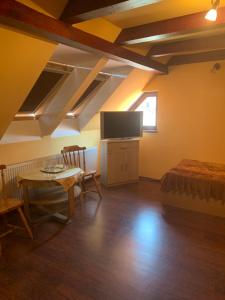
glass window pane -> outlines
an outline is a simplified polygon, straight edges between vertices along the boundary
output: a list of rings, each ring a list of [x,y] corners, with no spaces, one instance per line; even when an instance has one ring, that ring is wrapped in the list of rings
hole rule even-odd
[[[34,112],[35,110],[42,102],[52,90],[61,79],[64,75],[65,74],[54,72],[44,70],[41,74],[28,95],[21,107],[20,106],[19,112]]]
[[[156,126],[156,113],[157,97],[155,96],[147,96],[143,102],[136,108],[136,111],[143,111],[143,126]]]
[[[82,104],[85,99],[98,87],[102,82],[101,80],[95,79],[90,85],[79,99],[75,104],[71,111],[75,110],[78,106]]]

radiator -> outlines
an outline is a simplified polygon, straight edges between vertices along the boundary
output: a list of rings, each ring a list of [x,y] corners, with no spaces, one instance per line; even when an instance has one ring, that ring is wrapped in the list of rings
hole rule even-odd
[[[42,168],[44,165],[49,164],[61,164],[63,163],[63,159],[60,153],[59,155],[54,155],[46,157],[42,157],[37,159],[27,161],[20,163],[9,165],[8,165],[6,170],[5,171],[6,192],[9,197],[14,197],[19,199],[23,198],[22,197],[21,189],[20,189],[17,183],[17,177],[19,173],[21,173],[26,172],[35,168]],[[85,150],[86,163],[87,169],[92,169],[92,170],[97,168],[98,151],[97,147],[92,147]]]

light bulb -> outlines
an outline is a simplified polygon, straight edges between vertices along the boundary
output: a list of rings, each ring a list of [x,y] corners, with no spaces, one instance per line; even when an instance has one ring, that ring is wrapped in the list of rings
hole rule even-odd
[[[74,117],[74,113],[73,112],[69,112],[68,111],[67,116],[71,116]]]
[[[213,8],[209,10],[205,16],[205,19],[209,21],[216,21],[217,17],[217,10]]]

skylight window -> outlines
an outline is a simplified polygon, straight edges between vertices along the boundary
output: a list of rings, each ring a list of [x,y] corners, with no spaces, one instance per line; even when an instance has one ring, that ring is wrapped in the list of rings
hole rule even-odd
[[[81,97],[79,99],[74,106],[72,110],[74,110],[79,106],[80,106],[85,99],[99,86],[102,82],[101,80],[95,79],[89,86],[85,91]]]
[[[136,102],[131,108],[131,110],[139,111],[143,111],[143,129],[147,131],[156,131],[157,129],[157,93],[155,92],[147,92],[149,93],[144,93]]]
[[[20,108],[17,116],[23,115],[24,116],[34,114],[38,112],[38,111],[47,100],[51,98],[54,93],[62,83],[67,75],[71,72],[72,69],[65,66],[60,65],[51,62],[47,64],[46,68],[44,69],[35,83],[33,87]]]
[[[42,103],[48,95],[60,80],[63,78],[64,74],[57,73],[50,71],[43,71],[30,92],[19,110],[19,112],[26,113],[30,113],[36,111],[37,109]]]
[[[82,105],[86,104],[90,99],[92,95],[94,95],[102,85],[108,77],[108,76],[100,74],[97,75],[97,76],[91,83],[87,88],[80,98],[78,100],[73,107],[70,112],[67,113],[67,116],[74,116],[77,112],[79,115],[79,110],[82,109]]]

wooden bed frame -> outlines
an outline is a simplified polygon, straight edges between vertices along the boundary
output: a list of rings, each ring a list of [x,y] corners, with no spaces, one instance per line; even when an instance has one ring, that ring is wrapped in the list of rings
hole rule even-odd
[[[161,191],[162,189],[161,201],[163,204],[203,213],[215,216],[225,217],[225,165],[212,163],[208,163],[191,160],[183,160],[178,165],[167,172],[163,177],[161,181]]]
[[[202,213],[214,216],[225,218],[225,206],[221,202],[215,201],[212,199],[208,200],[204,199],[201,199],[197,197],[193,197],[182,194],[169,192],[170,193],[163,193],[162,191],[161,196],[161,202],[163,205],[167,205],[179,208]]]

